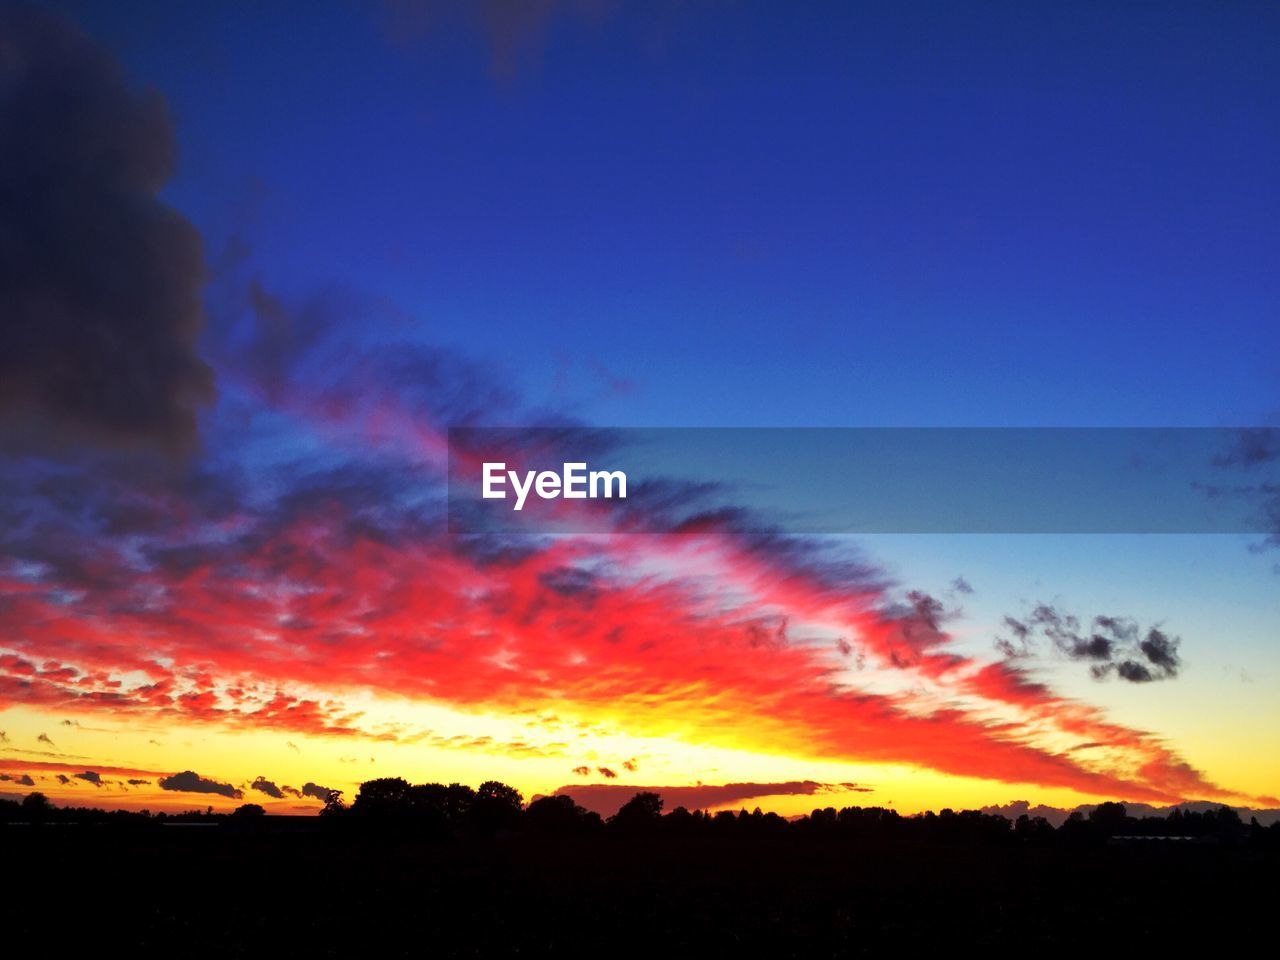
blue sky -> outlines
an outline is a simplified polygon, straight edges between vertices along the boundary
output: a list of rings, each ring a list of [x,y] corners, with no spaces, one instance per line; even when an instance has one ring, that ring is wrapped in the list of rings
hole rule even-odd
[[[297,297],[334,285],[395,302],[430,342],[451,344],[498,365],[534,396],[576,405],[598,423],[663,425],[1219,425],[1267,421],[1274,416],[1280,270],[1280,189],[1273,170],[1280,143],[1276,49],[1280,12],[1261,4],[1083,4],[1061,9],[1013,4],[814,5],[801,14],[768,4],[715,4],[690,12],[658,5],[555,9],[504,55],[500,30],[439,3],[422,31],[397,27],[396,6],[327,3],[257,9],[247,5],[70,9],[122,56],[135,79],[161,88],[177,116],[182,163],[169,195],[203,230],[213,255],[232,233],[248,242],[270,288]]]

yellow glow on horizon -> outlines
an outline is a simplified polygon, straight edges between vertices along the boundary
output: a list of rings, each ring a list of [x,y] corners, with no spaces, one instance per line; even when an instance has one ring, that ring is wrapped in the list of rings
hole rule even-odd
[[[762,750],[694,743],[677,736],[635,736],[606,725],[552,716],[548,710],[526,715],[464,713],[441,705],[370,698],[353,704],[373,729],[392,723],[405,734],[401,742],[356,736],[308,736],[284,731],[133,721],[15,707],[0,714],[7,740],[0,755],[6,773],[19,776],[25,763],[66,763],[67,770],[28,769],[35,787],[0,782],[0,792],[13,796],[38,789],[60,804],[158,810],[231,809],[243,802],[259,803],[273,813],[314,813],[321,807],[316,799],[272,798],[249,787],[256,776],[297,789],[310,782],[343,791],[349,802],[363,780],[399,775],[413,782],[460,782],[474,785],[493,778],[515,785],[528,799],[566,786],[605,782],[622,787],[809,781],[836,785],[853,782],[867,791],[833,789],[811,794],[775,795],[724,804],[730,809],[758,807],[791,817],[819,807],[886,806],[905,814],[946,807],[965,809],[1020,800],[1063,807],[1105,799],[1071,790],[955,776],[906,764],[852,763],[773,754]],[[165,791],[155,786],[156,777],[187,770],[241,790],[239,799],[212,794]],[[136,768],[150,784],[127,788],[116,782],[129,777],[104,773],[102,787],[74,778],[64,786],[56,776],[73,768]],[[1264,771],[1242,758],[1225,758],[1221,778],[1248,789]],[[580,765],[591,768],[586,777],[573,773]],[[617,777],[607,780],[598,768],[609,768]],[[39,742],[42,733],[53,743]]]

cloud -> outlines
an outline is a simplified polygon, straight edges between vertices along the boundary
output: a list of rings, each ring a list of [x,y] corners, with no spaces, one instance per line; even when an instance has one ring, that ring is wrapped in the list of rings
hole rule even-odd
[[[300,796],[307,797],[312,797],[322,801],[326,801],[332,793],[341,793],[341,791],[336,791],[331,788],[319,785],[313,782],[307,782],[299,792]]]
[[[605,817],[611,816],[638,792],[653,792],[662,796],[667,810],[682,806],[692,810],[717,808],[768,797],[805,795],[812,796],[828,793],[851,792],[868,792],[868,788],[849,783],[831,784],[812,781],[789,781],[772,783],[731,783],[719,785],[669,786],[640,786],[604,784],[569,785],[560,787],[554,794],[569,796],[578,804]]]
[[[8,782],[12,782],[16,784],[28,786],[34,786],[35,782],[29,774],[15,775],[6,773],[0,775],[0,781]]]
[[[597,772],[602,776],[608,779],[615,779],[618,775],[615,771],[607,767],[600,766],[602,767],[597,767]]]
[[[74,773],[78,774],[85,771],[84,766],[57,761],[47,760],[14,759],[0,758],[0,769],[33,769],[53,772],[57,771]],[[130,767],[96,765],[97,774],[108,774],[122,776],[152,775],[150,771],[143,771]]]
[[[1243,428],[1233,432],[1228,446],[1212,459],[1214,467],[1235,471],[1235,482],[1223,484],[1195,484],[1211,499],[1229,498],[1248,504],[1256,511],[1254,519],[1261,522],[1265,535],[1261,541],[1250,545],[1251,552],[1260,553],[1280,547],[1280,480],[1273,469],[1260,476],[1264,469],[1280,462],[1280,428]],[[1275,564],[1273,570],[1280,575],[1280,564]]]
[[[113,445],[146,446],[173,452],[190,449],[196,440],[196,409],[213,398],[213,373],[195,352],[201,326],[204,271],[200,237],[193,226],[157,198],[176,162],[172,124],[159,94],[131,90],[116,60],[64,20],[21,5],[0,11],[0,34],[4,39],[0,84],[5,100],[0,125],[0,296],[6,307],[0,331],[0,416],[7,419],[9,441],[22,444],[53,434]]]
[[[1143,636],[1136,620],[1099,614],[1093,618],[1088,629],[1083,629],[1079,617],[1059,611],[1055,606],[1043,603],[1036,606],[1029,616],[1019,619],[1007,615],[1002,623],[1005,636],[997,637],[996,648],[1011,660],[1036,655],[1038,639],[1047,639],[1056,651],[1070,659],[1089,662],[1091,676],[1100,680],[1113,675],[1132,683],[1143,683],[1177,677],[1182,665],[1179,650],[1181,639],[1169,636],[1157,627],[1151,627]]]
[[[93,784],[97,787],[101,787],[102,783],[102,779],[100,774],[94,771],[86,771],[73,775],[77,778]]]
[[[233,799],[242,799],[242,792],[230,784],[223,783],[202,777],[189,770],[158,779],[158,784],[161,789],[170,791],[218,795]]]
[[[1158,668],[1174,674],[1180,666],[1180,660],[1177,649],[1179,642],[1177,638],[1172,639],[1158,629],[1153,627],[1149,630],[1146,638],[1139,645],[1139,649],[1150,662]]]
[[[1245,428],[1234,432],[1231,445],[1225,450],[1214,457],[1213,464],[1218,467],[1235,467],[1251,469],[1280,460],[1280,429],[1272,428]]]
[[[54,742],[45,733],[40,733],[37,738],[37,742],[46,744],[50,746],[55,746]]]
[[[944,605],[922,591],[893,596],[866,564],[800,540],[741,533],[704,520],[697,531],[670,538],[610,536],[540,542],[529,537],[520,551],[477,554],[468,542],[441,537],[399,487],[384,478],[376,496],[338,471],[307,472],[292,465],[271,481],[284,494],[244,510],[229,538],[224,517],[204,522],[201,501],[177,501],[173,522],[127,538],[133,556],[171,537],[202,546],[172,568],[158,550],[144,569],[130,567],[114,537],[74,536],[55,525],[27,542],[71,552],[58,571],[8,598],[0,620],[23,626],[26,649],[78,670],[40,675],[0,665],[0,703],[95,706],[119,714],[310,734],[415,741],[429,734],[369,722],[342,704],[343,689],[355,686],[407,698],[441,698],[459,708],[531,712],[549,703],[568,704],[579,721],[627,704],[629,732],[662,731],[676,715],[701,742],[820,754],[833,759],[914,763],[949,773],[1137,796],[1213,795],[1215,789],[1152,735],[1108,723],[1100,710],[1055,696],[1010,663],[985,664],[951,650]],[[1107,742],[1119,763],[1060,753],[1048,735]],[[860,686],[862,674],[885,671],[899,674],[924,695],[885,696]],[[861,668],[855,677],[834,644],[809,642],[810,629],[836,630]],[[589,571],[592,602],[584,606],[582,590],[564,590],[563,570]],[[1027,717],[1024,727],[992,727],[981,710],[1004,709]],[[95,488],[87,482],[66,503],[80,513],[94,508]],[[288,693],[294,686],[333,691],[324,701]],[[217,690],[214,675],[235,676],[234,695]],[[110,679],[127,673],[147,678],[127,688]],[[74,604],[65,602],[71,575],[80,583]],[[430,439],[404,456],[438,449]],[[636,569],[670,571],[638,578]]]
[[[250,789],[260,792],[276,799],[282,799],[285,793],[274,783],[265,779],[260,775],[250,784]]]

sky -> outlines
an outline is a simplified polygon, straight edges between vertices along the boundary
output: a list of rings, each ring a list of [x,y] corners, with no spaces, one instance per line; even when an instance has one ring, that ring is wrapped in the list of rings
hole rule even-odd
[[[1018,800],[1063,806],[1103,799],[1280,806],[1280,603],[1273,535],[900,533],[807,538],[727,521],[755,505],[720,490],[694,536],[637,535],[608,512],[600,536],[501,540],[450,535],[443,521],[449,427],[1274,427],[1280,350],[1280,11],[1265,3],[887,4],[456,2],[5,6],[0,38],[0,210],[0,478],[0,794],[39,789],[57,802],[165,810],[259,802],[275,813],[303,813],[373,777],[514,784],[525,794],[681,787],[680,802],[805,812],[815,806],[970,807]],[[645,524],[694,493],[679,474],[633,501]],[[1275,510],[1275,448],[1243,462],[1251,489]],[[928,482],[945,488],[950,467],[936,462]]]

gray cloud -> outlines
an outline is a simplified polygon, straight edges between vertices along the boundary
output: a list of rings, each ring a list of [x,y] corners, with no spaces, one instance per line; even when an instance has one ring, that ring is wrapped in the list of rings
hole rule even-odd
[[[202,324],[203,254],[197,229],[156,198],[174,169],[175,149],[170,118],[159,94],[131,90],[118,63],[106,51],[61,18],[21,6],[0,11],[0,156],[0,297],[5,317],[0,329],[0,413],[6,442],[21,445],[40,442],[53,432],[113,446],[155,446],[171,452],[189,448],[196,438],[196,409],[213,397],[213,374],[194,349]]]
[[[273,782],[266,780],[263,776],[258,776],[250,785],[250,789],[260,792],[276,799],[282,799],[285,793]]]
[[[339,793],[342,791],[336,791],[331,788],[319,785],[313,782],[307,782],[299,792],[300,796],[307,797],[312,797],[322,801],[326,801],[331,793]]]
[[[231,784],[223,783],[202,777],[190,770],[159,778],[158,783],[161,789],[168,791],[208,794],[214,794],[234,799],[242,799],[242,792]]]
[[[1100,680],[1113,675],[1131,683],[1144,683],[1177,677],[1182,665],[1179,649],[1182,639],[1170,636],[1154,626],[1143,633],[1135,620],[1107,615],[1096,615],[1086,628],[1079,617],[1062,612],[1052,605],[1043,603],[1036,606],[1029,615],[1021,618],[1006,616],[995,646],[1002,654],[1011,659],[1033,656],[1040,652],[1039,640],[1047,640],[1056,651],[1072,660],[1089,662],[1091,676]]]

